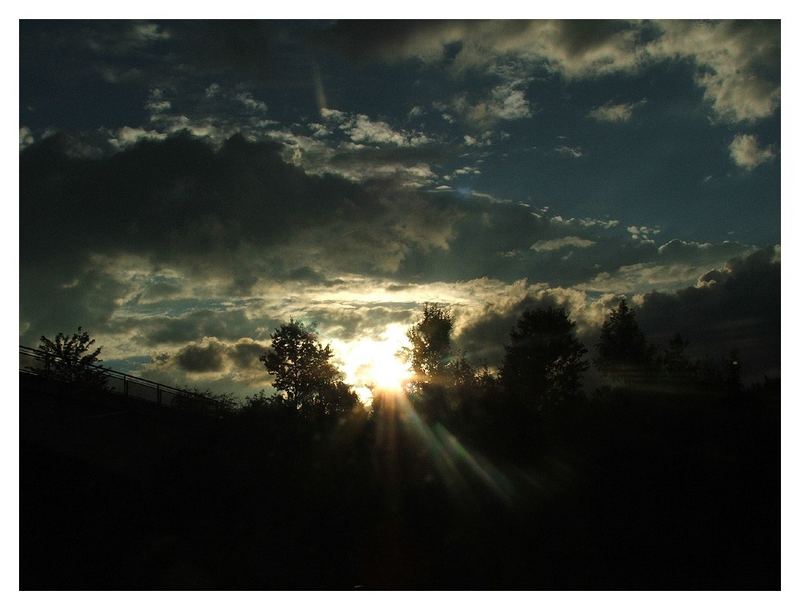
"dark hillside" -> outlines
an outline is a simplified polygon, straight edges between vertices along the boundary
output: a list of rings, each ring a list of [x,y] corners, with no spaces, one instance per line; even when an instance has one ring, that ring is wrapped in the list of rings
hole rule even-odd
[[[495,451],[477,435],[472,443],[438,424],[428,424],[411,412],[384,410],[372,420],[358,415],[334,424],[312,425],[280,410],[204,414],[158,408],[105,394],[85,394],[23,374],[21,378],[21,589],[233,589],[338,588],[685,589],[776,589],[780,587],[780,422],[775,392],[752,391],[736,406],[717,401],[611,392],[539,422],[539,445],[514,453]]]

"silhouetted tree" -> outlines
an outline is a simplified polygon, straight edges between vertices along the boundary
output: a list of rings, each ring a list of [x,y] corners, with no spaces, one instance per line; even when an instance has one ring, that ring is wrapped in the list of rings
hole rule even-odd
[[[325,414],[342,415],[348,414],[361,405],[360,400],[350,385],[340,379],[331,382],[322,384],[319,391],[319,397],[316,404],[320,412],[324,412]]]
[[[676,384],[683,386],[695,384],[697,380],[698,366],[689,359],[686,354],[686,349],[689,343],[677,332],[671,339],[669,343],[659,358],[659,364],[661,368],[661,372],[664,377],[669,383]]]
[[[458,419],[471,418],[470,412],[474,410],[474,404],[478,398],[478,379],[475,369],[463,355],[456,356],[446,365],[444,378],[445,382],[445,393],[443,406],[446,406],[446,411],[452,414],[458,413]]]
[[[501,372],[502,381],[511,396],[516,400],[535,404],[539,408],[560,404],[575,397],[580,389],[580,376],[589,366],[583,359],[587,350],[574,334],[575,323],[571,321],[564,309],[550,307],[546,309],[527,310],[523,313],[511,333]]]
[[[406,351],[415,375],[413,385],[419,388],[424,388],[433,384],[438,385],[444,385],[446,373],[451,354],[451,335],[454,323],[451,311],[442,305],[434,303],[426,303],[423,307],[423,311],[421,319],[411,326],[407,333],[412,347]]]
[[[477,385],[477,374],[474,368],[464,356],[459,356],[450,361],[447,367],[447,379],[451,387],[455,390],[461,392],[473,392]]]
[[[676,333],[671,339],[667,347],[664,351],[662,359],[663,367],[666,373],[671,376],[679,376],[683,375],[690,369],[691,364],[684,353],[689,343],[684,340],[680,334]]]
[[[38,349],[43,353],[44,361],[44,375],[57,380],[100,389],[105,387],[106,383],[105,373],[99,365],[101,361],[98,357],[103,347],[92,349],[95,340],[90,338],[89,332],[78,327],[77,331],[69,337],[62,333],[58,333],[53,341],[41,336]]]
[[[359,400],[348,384],[344,383],[342,374],[332,362],[333,352],[329,345],[323,346],[319,343],[316,331],[293,319],[288,323],[282,325],[271,334],[272,345],[270,349],[260,357],[268,372],[274,376],[273,386],[284,394],[288,403],[306,415],[319,415],[340,414],[351,410],[359,404]]]
[[[653,348],[649,345],[636,320],[634,311],[629,308],[624,297],[616,309],[612,310],[602,327],[599,342],[597,346],[598,355],[595,361],[597,368],[606,375],[619,381],[629,382],[645,373],[653,362]]]
[[[481,392],[492,391],[499,387],[498,378],[491,372],[486,364],[483,364],[476,374],[476,385]]]

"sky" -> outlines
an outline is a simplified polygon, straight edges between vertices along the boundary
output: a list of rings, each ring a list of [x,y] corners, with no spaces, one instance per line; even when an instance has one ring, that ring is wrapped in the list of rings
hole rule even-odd
[[[174,385],[188,385],[246,394],[270,385],[259,359],[274,328],[291,317],[316,324],[322,341],[331,343],[350,382],[363,388],[387,365],[425,301],[446,302],[455,313],[455,344],[475,365],[497,366],[513,322],[527,306],[566,306],[590,351],[608,309],[624,296],[637,306],[638,321],[657,345],[680,331],[696,355],[721,356],[736,347],[750,376],[780,373],[780,23],[776,21],[357,21],[109,21],[20,22],[20,344],[35,346],[41,336],[87,328],[96,338],[106,365]]]

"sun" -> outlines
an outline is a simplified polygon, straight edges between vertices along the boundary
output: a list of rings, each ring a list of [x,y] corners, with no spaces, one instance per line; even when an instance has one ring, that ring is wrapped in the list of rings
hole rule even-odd
[[[370,356],[369,376],[373,385],[378,389],[388,391],[392,390],[397,391],[401,390],[404,382],[409,378],[410,372],[406,364],[399,360],[394,350],[384,342],[375,342],[367,351]]]
[[[409,345],[404,326],[398,324],[391,324],[376,338],[362,338],[347,342],[342,342],[335,347],[343,362],[342,366],[346,382],[352,385],[364,402],[370,402],[375,391],[388,392],[400,392],[412,375],[409,365],[401,358],[400,351]]]

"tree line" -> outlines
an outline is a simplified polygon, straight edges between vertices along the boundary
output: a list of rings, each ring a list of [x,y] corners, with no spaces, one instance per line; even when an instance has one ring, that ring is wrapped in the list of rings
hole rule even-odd
[[[40,568],[28,574],[56,574],[64,583],[89,582],[108,587],[108,565],[114,565],[122,589],[146,582],[169,588],[189,565],[210,588],[349,587],[542,589],[619,587],[664,589],[703,585],[718,587],[780,586],[780,408],[777,384],[760,390],[742,387],[738,355],[706,361],[689,358],[685,339],[676,335],[666,346],[655,347],[642,332],[633,309],[623,300],[608,313],[594,345],[585,345],[567,311],[557,306],[528,309],[510,327],[502,360],[491,370],[458,351],[453,310],[442,304],[426,303],[409,329],[405,357],[413,374],[404,393],[375,393],[370,410],[363,407],[313,326],[292,319],[276,328],[260,360],[274,387],[239,400],[209,391],[187,394],[171,409],[119,409],[120,397],[98,393],[34,391],[21,397],[21,478],[27,529],[21,546]],[[92,386],[100,352],[83,329],[42,343],[51,376],[66,383]],[[42,439],[55,438],[58,452],[40,450]],[[106,461],[108,455],[123,474],[118,479]],[[179,542],[162,550],[167,535]],[[33,377],[22,388],[37,389]]]
[[[425,303],[418,319],[407,331],[410,346],[401,353],[414,372],[405,389],[411,402],[425,415],[436,420],[468,417],[478,403],[500,405],[497,410],[523,410],[537,415],[586,401],[581,377],[590,367],[586,346],[578,339],[575,323],[563,307],[530,308],[522,313],[510,333],[502,362],[497,370],[475,365],[453,347],[454,316],[451,309],[440,303]],[[179,402],[190,403],[199,398],[231,410],[278,409],[295,413],[308,420],[340,417],[365,408],[334,362],[336,357],[330,345],[322,345],[314,326],[292,319],[270,333],[271,346],[259,359],[272,377],[275,394],[261,391],[238,402],[233,396],[190,387]],[[594,394],[611,391],[711,391],[733,393],[742,391],[740,358],[735,350],[719,364],[708,359],[695,361],[687,356],[688,342],[676,333],[666,347],[659,350],[649,342],[640,328],[634,312],[623,298],[609,313],[602,326],[592,362],[603,378],[603,384]],[[99,356],[102,348],[96,348],[88,332],[80,328],[70,337],[60,332],[52,341],[43,336],[38,349],[44,354],[45,374],[58,380],[101,388],[105,383]],[[384,398],[379,392],[374,396],[372,412],[380,411]]]

